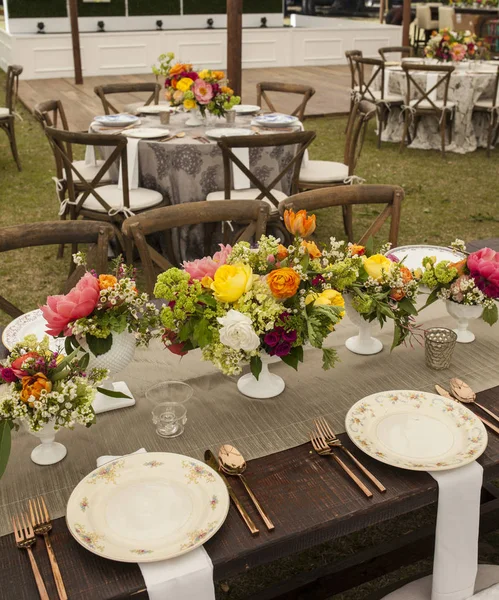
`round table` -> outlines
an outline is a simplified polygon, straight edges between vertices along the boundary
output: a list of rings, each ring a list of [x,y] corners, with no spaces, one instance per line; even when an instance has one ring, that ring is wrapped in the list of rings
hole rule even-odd
[[[446,150],[462,154],[475,151],[479,147],[487,147],[487,115],[480,113],[473,114],[473,107],[479,98],[492,98],[495,84],[496,71],[480,72],[480,64],[470,65],[469,70],[458,67],[451,75],[447,100],[456,104],[453,123],[453,131],[452,142],[446,145]],[[440,150],[441,144],[439,130],[439,123],[435,117],[423,117],[418,128],[417,135],[412,141],[408,148],[421,149],[431,149]],[[383,141],[400,143],[403,135],[403,128],[404,116],[400,107],[391,106],[387,124],[382,136]],[[401,67],[395,66],[385,68],[385,78],[389,77],[389,92],[405,97],[407,89],[406,76]],[[413,73],[414,78],[422,88],[426,89],[427,73]],[[411,86],[412,99],[417,97],[417,91]],[[438,88],[438,99],[442,98],[443,88]],[[489,65],[481,68],[491,69]]]

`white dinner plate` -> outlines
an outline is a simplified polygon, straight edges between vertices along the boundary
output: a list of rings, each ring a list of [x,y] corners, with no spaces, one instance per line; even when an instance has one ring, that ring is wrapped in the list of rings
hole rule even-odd
[[[441,471],[460,467],[477,459],[486,449],[488,438],[484,425],[475,414],[458,402],[435,394],[408,390],[396,390],[382,392],[365,397],[351,407],[346,416],[346,431],[352,441],[367,454],[380,461],[396,467],[418,471]]]
[[[155,128],[139,127],[140,128],[130,129],[122,132],[122,135],[133,138],[146,139],[151,139],[168,136],[170,132],[168,129]]]
[[[3,331],[2,336],[2,343],[10,352],[15,344],[23,340],[25,336],[35,334],[37,339],[41,341],[46,334],[47,323],[40,309],[36,309],[20,316],[15,319],[8,324]],[[51,350],[59,352],[63,350],[64,346],[64,338],[54,338],[49,335],[49,345]]]
[[[261,107],[256,105],[248,105],[240,104],[242,105],[237,105],[232,108],[232,110],[238,114],[243,115],[249,115],[258,113],[261,109]]]
[[[252,124],[264,127],[276,128],[287,127],[295,125],[299,123],[299,119],[294,116],[277,113],[257,116],[253,119]]]
[[[155,105],[152,104],[141,106],[135,109],[137,113],[144,114],[151,114],[156,115],[162,112],[172,112],[170,113],[177,112],[175,108],[166,103],[162,103]]]
[[[100,125],[108,127],[122,127],[137,123],[139,119],[138,117],[133,115],[127,114],[116,114],[114,115],[108,115],[98,116],[94,117],[94,121]]]
[[[227,488],[218,474],[202,462],[189,457],[171,453],[156,452],[127,455],[112,461],[91,472],[74,489],[68,501],[66,517],[67,525],[74,538],[86,549],[104,558],[124,562],[154,562],[172,558],[186,553],[202,545],[216,533],[225,521],[229,508],[229,498]]]
[[[435,256],[437,263],[444,260],[456,262],[466,257],[463,253],[444,247],[428,245],[408,245],[391,249],[387,254],[395,256],[399,260],[403,260],[405,266],[412,270],[419,268],[423,268],[422,262],[423,258],[430,256],[431,257]]]
[[[210,129],[205,132],[205,135],[213,139],[218,139],[222,137],[230,137],[239,136],[254,135],[253,131],[249,129],[237,128],[213,128],[215,129]]]

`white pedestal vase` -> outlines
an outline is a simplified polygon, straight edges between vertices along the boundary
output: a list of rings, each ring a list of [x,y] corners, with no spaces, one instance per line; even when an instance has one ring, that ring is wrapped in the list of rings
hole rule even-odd
[[[285,388],[285,381],[279,376],[269,372],[268,365],[273,361],[273,357],[266,354],[261,354],[262,368],[258,381],[251,372],[240,377],[237,383],[238,389],[242,394],[251,398],[262,399],[272,398],[282,393]]]
[[[352,305],[351,301],[352,299],[350,294],[345,294],[345,306],[346,312],[352,323],[359,328],[358,334],[347,339],[345,345],[347,349],[354,353],[362,355],[369,355],[376,354],[382,351],[383,345],[381,341],[371,335],[371,323],[365,320],[362,315],[357,312]]]
[[[90,357],[88,368],[108,369],[111,375],[123,371],[134,358],[136,345],[135,340],[135,336],[127,331],[117,334],[112,332],[113,341],[110,349],[106,353],[96,356],[89,350],[85,341],[80,342],[83,348],[89,353]],[[125,381],[113,382],[106,380],[100,387],[125,394],[130,398],[114,398],[98,392],[92,404],[95,413],[99,413],[126,407],[133,406],[135,401]]]
[[[67,450],[64,445],[55,441],[56,432],[54,428],[53,422],[48,422],[39,432],[32,432],[26,424],[25,426],[29,433],[40,440],[41,444],[34,448],[31,454],[31,460],[38,465],[52,465],[62,460],[67,455]]]
[[[205,120],[202,116],[199,110],[191,110],[189,113],[189,118],[186,120],[185,125],[189,127],[200,127],[204,125],[205,124]]]
[[[446,300],[446,307],[449,314],[458,321],[458,328],[453,330],[457,335],[457,343],[469,343],[474,341],[475,337],[474,333],[468,330],[469,321],[473,319],[477,319],[481,317],[483,310],[483,306],[473,306],[457,303],[450,300]]]

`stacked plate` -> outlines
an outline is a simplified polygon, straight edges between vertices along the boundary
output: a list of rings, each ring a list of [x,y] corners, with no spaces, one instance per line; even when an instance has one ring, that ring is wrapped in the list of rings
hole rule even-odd
[[[277,113],[272,114],[268,114],[255,117],[252,121],[252,125],[255,125],[259,127],[276,128],[284,128],[298,125],[299,120],[296,116],[288,115]]]
[[[126,127],[130,125],[135,124],[139,121],[139,118],[136,116],[128,114],[116,114],[112,115],[108,115],[98,116],[94,117],[94,122],[102,126],[109,127]]]

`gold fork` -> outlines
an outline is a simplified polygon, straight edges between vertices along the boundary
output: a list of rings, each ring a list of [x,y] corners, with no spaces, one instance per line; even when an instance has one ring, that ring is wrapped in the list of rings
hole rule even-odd
[[[310,432],[310,439],[313,447],[316,453],[322,456],[331,456],[341,467],[364,493],[370,499],[373,495],[372,493],[353,472],[335,453],[328,445],[322,435],[317,432]]]
[[[39,497],[29,501],[29,507],[32,525],[35,534],[39,535],[44,537],[45,543],[58,593],[60,600],[67,600],[67,595],[62,577],[49,536],[52,526],[48,511],[43,497]]]
[[[381,483],[341,442],[337,437],[324,417],[315,420],[316,427],[330,447],[339,447],[357,466],[372,482],[380,492],[386,492],[386,488]]]
[[[31,564],[32,569],[38,589],[41,600],[49,600],[49,597],[39,570],[31,549],[31,546],[35,544],[36,538],[32,528],[28,520],[22,512],[20,515],[16,515],[12,520],[14,530],[15,540],[18,548],[27,550]]]

